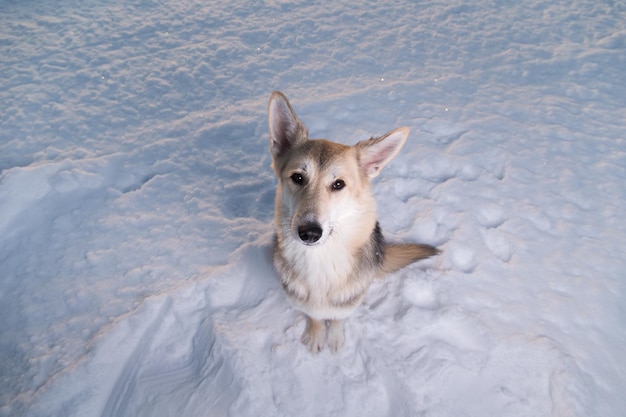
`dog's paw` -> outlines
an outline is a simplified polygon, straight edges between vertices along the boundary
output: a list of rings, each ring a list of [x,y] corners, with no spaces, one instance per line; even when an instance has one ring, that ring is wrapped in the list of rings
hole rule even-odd
[[[328,345],[330,349],[333,353],[338,351],[344,345],[345,339],[344,335],[343,322],[340,320],[330,320],[328,327]]]
[[[307,317],[307,324],[301,338],[302,343],[307,347],[310,352],[314,354],[319,353],[322,349],[325,343],[324,322],[312,319]]]

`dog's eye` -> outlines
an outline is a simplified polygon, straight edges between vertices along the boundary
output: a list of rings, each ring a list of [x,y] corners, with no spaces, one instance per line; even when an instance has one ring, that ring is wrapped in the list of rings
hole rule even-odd
[[[298,173],[295,173],[291,175],[290,178],[294,184],[301,185],[304,183],[304,178],[302,174]]]
[[[345,187],[345,183],[343,180],[339,179],[332,184],[332,188],[335,192],[336,191],[343,189]]]

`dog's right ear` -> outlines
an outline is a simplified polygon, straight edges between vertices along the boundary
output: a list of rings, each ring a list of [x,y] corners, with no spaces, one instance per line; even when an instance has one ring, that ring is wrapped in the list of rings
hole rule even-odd
[[[389,163],[398,153],[406,141],[410,131],[409,127],[402,127],[393,130],[378,138],[374,138],[357,143],[355,146],[358,150],[360,155],[359,162],[367,175],[371,179],[375,178],[379,174],[383,167]]]
[[[285,95],[278,91],[274,91],[270,97],[268,115],[269,123],[270,151],[273,158],[277,157],[298,143],[304,141],[308,140],[308,130],[298,118]]]

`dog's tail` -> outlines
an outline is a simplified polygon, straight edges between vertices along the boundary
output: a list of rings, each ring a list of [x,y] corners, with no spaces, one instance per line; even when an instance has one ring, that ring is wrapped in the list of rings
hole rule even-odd
[[[384,258],[382,267],[383,273],[392,273],[412,263],[438,254],[440,251],[432,246],[424,244],[408,244],[386,244],[384,252]]]

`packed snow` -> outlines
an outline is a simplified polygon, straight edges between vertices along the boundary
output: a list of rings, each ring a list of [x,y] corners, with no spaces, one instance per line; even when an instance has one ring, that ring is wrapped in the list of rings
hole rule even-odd
[[[175,1],[0,1],[0,416],[500,416],[626,416],[626,49],[626,4],[604,0],[510,1],[242,1],[221,2]],[[404,125],[412,129],[407,145],[374,183],[380,222],[388,240],[428,243],[443,250],[438,257],[412,265],[374,284],[361,308],[346,321],[346,344],[339,352],[311,355],[299,340],[305,321],[286,301],[271,264],[274,180],[268,150],[267,101],[273,89],[284,91],[313,136],[350,144]]]

